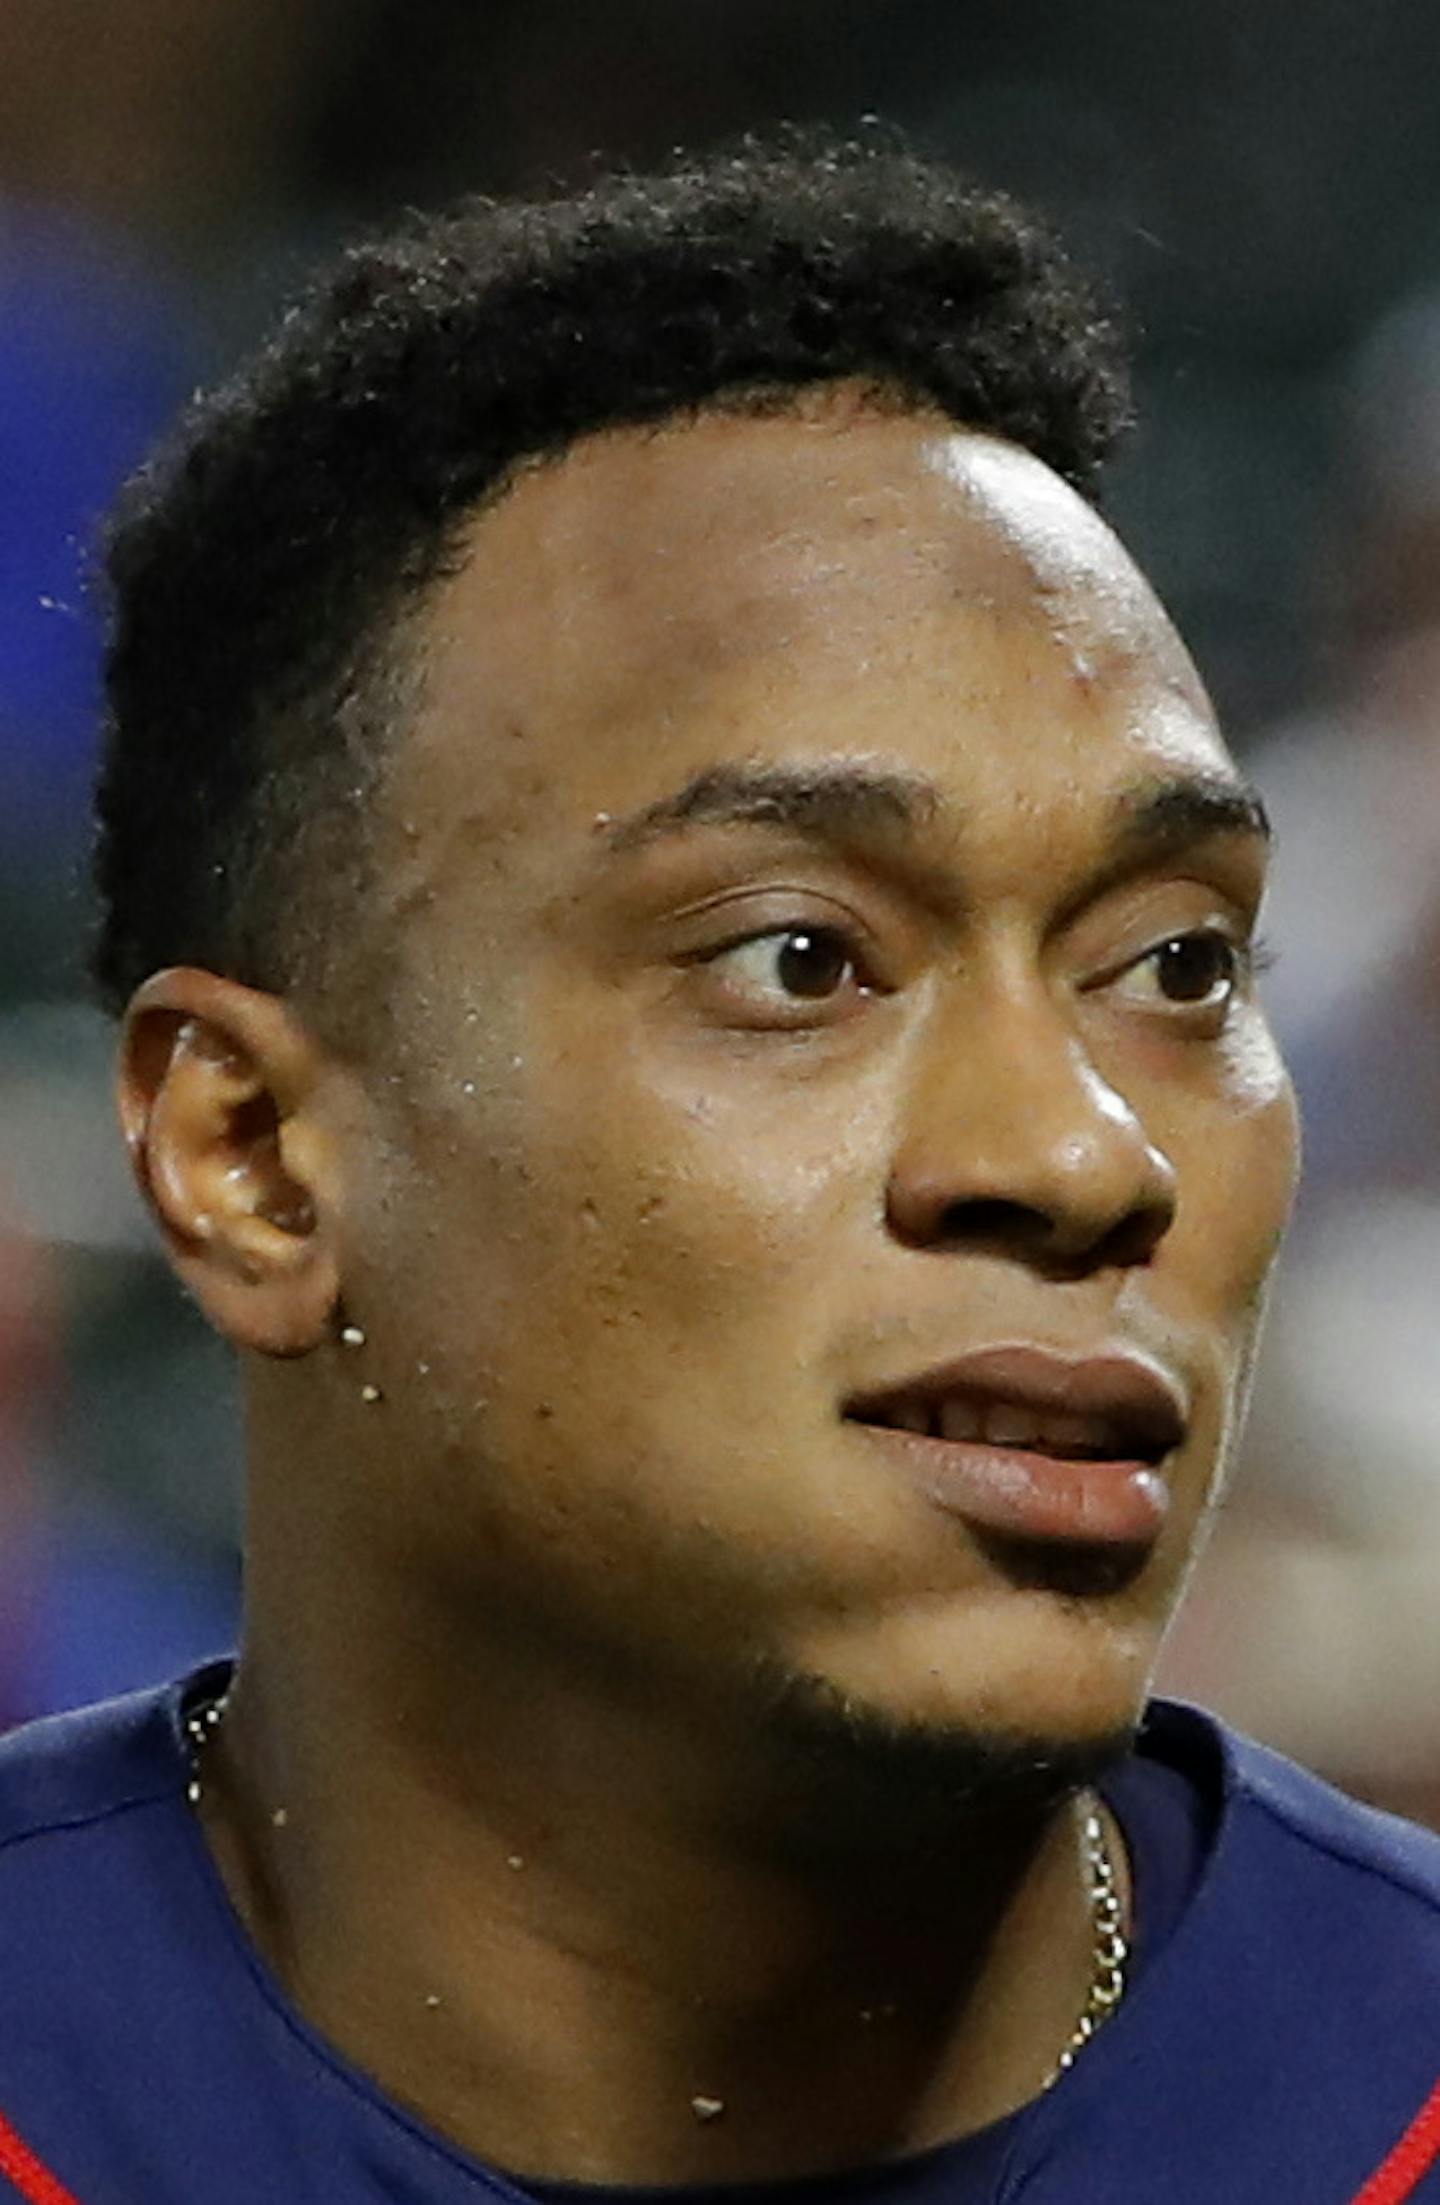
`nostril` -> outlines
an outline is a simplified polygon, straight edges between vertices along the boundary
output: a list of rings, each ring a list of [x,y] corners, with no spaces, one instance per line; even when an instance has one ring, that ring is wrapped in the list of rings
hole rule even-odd
[[[1174,1176],[1167,1166],[1165,1175],[1144,1191],[1098,1238],[1095,1259],[1101,1265],[1119,1268],[1132,1268],[1148,1263],[1174,1223],[1178,1206]]]
[[[1147,1263],[1174,1219],[1174,1202],[1167,1196],[1137,1201],[1119,1216],[1058,1208],[1053,1211],[1003,1197],[973,1197],[937,1204],[923,1220],[914,1212],[902,1220],[891,1214],[891,1228],[907,1245],[947,1252],[970,1249],[1018,1257],[1041,1268],[1081,1272],[1110,1268],[1133,1268]]]
[[[946,1236],[957,1240],[978,1239],[997,1241],[1005,1237],[1033,1239],[1038,1242],[1048,1238],[1052,1230],[1051,1220],[1039,1209],[1005,1198],[971,1198],[948,1205],[942,1222]]]
[[[1053,1221],[1041,1210],[1005,1197],[972,1197],[940,1203],[925,1221],[914,1219],[901,1236],[918,1245],[996,1247],[1021,1244],[1040,1250],[1053,1235]]]
[[[1155,1204],[1135,1211],[1118,1222],[1103,1238],[1094,1251],[1094,1260],[1098,1268],[1135,1268],[1149,1262],[1173,1219],[1173,1205]]]

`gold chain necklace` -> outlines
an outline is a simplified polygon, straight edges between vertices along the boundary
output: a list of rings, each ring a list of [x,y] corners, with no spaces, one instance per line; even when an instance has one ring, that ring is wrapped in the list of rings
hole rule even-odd
[[[1086,1811],[1080,1827],[1080,1848],[1085,1869],[1093,1932],[1092,1973],[1085,2004],[1070,2036],[1043,2082],[1042,2091],[1051,2089],[1068,2070],[1119,2004],[1124,1994],[1129,1946],[1124,1934],[1122,1907],[1114,1867],[1100,1814],[1093,1806]],[[188,1747],[187,1798],[192,1807],[198,1807],[202,1798],[201,1762],[223,1719],[228,1695],[223,1694],[186,1711],[182,1722]]]
[[[1093,1806],[1086,1810],[1080,1829],[1081,1852],[1085,1866],[1093,1929],[1092,1975],[1087,1998],[1074,2030],[1042,2085],[1047,2091],[1066,2073],[1106,2020],[1112,2016],[1124,1995],[1129,1947],[1124,1933],[1122,1906],[1114,1867],[1100,1814]]]
[[[183,1727],[188,1749],[186,1795],[190,1804],[197,1808],[202,1799],[201,1764],[205,1750],[223,1719],[228,1695],[223,1693],[184,1712]]]

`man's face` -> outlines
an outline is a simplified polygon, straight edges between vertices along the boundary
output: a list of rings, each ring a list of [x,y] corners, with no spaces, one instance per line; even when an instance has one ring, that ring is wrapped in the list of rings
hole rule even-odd
[[[425,617],[426,693],[385,795],[382,914],[396,976],[395,1017],[346,1134],[342,1283],[384,1403],[352,1412],[386,1454],[394,1558],[486,1620],[687,1689],[783,1673],[903,1727],[1090,1738],[1131,1720],[1231,1440],[1265,1278],[1292,1192],[1293,1106],[1247,972],[1264,855],[1194,671],[1144,582],[1105,525],[1040,463],[1004,443],[830,397],[783,418],[725,418],[593,440],[527,477],[474,527],[470,553]]]

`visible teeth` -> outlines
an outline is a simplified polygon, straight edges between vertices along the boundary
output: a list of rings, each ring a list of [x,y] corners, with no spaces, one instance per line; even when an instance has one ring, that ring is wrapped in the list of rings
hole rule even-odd
[[[979,1441],[989,1445],[1023,1448],[1064,1457],[1108,1457],[1118,1453],[1117,1437],[1104,1418],[1032,1408],[1013,1403],[993,1402],[978,1403],[951,1397],[940,1405],[940,1428],[945,1439]]]
[[[1110,1459],[1125,1451],[1125,1441],[1106,1418],[959,1395],[931,1396],[915,1395],[895,1397],[875,1419],[909,1433],[953,1442],[1027,1449],[1060,1457],[1080,1459]]]
[[[1041,1437],[1040,1421],[1035,1411],[1004,1403],[989,1403],[984,1412],[984,1437],[991,1445],[1031,1445]]]
[[[1078,1414],[1056,1413],[1047,1414],[1044,1420],[1044,1435],[1047,1445],[1054,1451],[1078,1455],[1113,1455],[1116,1451],[1115,1442],[1109,1427],[1099,1418]]]
[[[978,1441],[984,1436],[983,1413],[976,1403],[957,1397],[945,1397],[938,1405],[938,1419],[939,1433],[945,1440],[955,1442]]]

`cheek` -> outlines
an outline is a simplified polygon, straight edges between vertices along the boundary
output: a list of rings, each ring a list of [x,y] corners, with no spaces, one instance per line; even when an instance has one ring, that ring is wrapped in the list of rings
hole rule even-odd
[[[802,1094],[775,1080],[708,1078],[691,1068],[670,1078],[652,1066],[643,1077],[627,1065],[583,1088],[563,1090],[557,1109],[534,1120],[527,1150],[536,1217],[543,1216],[550,1239],[550,1272],[559,1257],[569,1269],[564,1298],[655,1324],[670,1339],[695,1337],[709,1355],[725,1355],[725,1326],[752,1327],[781,1320],[790,1339],[820,1317],[817,1303],[840,1248],[857,1247],[868,1212],[869,1145],[853,1108],[843,1114],[814,1082]],[[594,1105],[576,1108],[572,1098],[589,1092]]]
[[[629,1032],[594,1030],[549,1046],[532,1025],[503,1084],[477,1078],[473,1095],[454,1082],[431,1094],[413,1128],[409,1182],[415,1206],[401,1261],[413,1284],[409,1299],[449,1341],[448,1361],[467,1361],[477,1376],[456,1385],[482,1397],[545,1400],[586,1390],[613,1423],[617,1371],[627,1392],[714,1394],[790,1383],[826,1336],[836,1286],[863,1253],[884,1176],[873,1167],[883,1114],[790,1058],[788,1069],[715,1060],[670,1062],[640,1050]]]
[[[755,1096],[752,1083],[666,1076],[632,1058],[605,1062],[595,1052],[584,1068],[531,1067],[533,1085],[469,1140],[453,1110],[426,1126],[411,1175],[425,1190],[424,1226],[407,1236],[404,1291],[386,1290],[401,1307],[397,1360],[428,1367],[404,1386],[419,1410],[413,1448],[432,1454],[435,1540],[486,1555],[535,1585],[576,1556],[600,1557],[616,1598],[663,1548],[680,1584],[732,1573],[715,1548],[748,1556],[742,1579],[763,1589],[819,1540],[840,1552],[887,1552],[894,1535],[887,1518],[862,1537],[875,1497],[861,1494],[858,1532],[829,1447],[836,1404],[825,1371],[840,1298],[853,1288],[874,1211],[865,1130],[815,1090],[792,1110]]]
[[[1232,1256],[1243,1277],[1254,1280],[1253,1292],[1262,1291],[1291,1213],[1298,1172],[1299,1128],[1295,1094],[1276,1044],[1259,1016],[1238,1028],[1223,1057],[1226,1101],[1233,1115],[1234,1134],[1229,1173],[1229,1201],[1223,1206]]]
[[[1190,1114],[1173,1152],[1180,1171],[1180,1203],[1167,1266],[1183,1283],[1194,1317],[1227,1346],[1238,1378],[1243,1376],[1267,1285],[1293,1203],[1298,1159],[1298,1123],[1292,1088],[1273,1043],[1257,1020],[1258,1031],[1242,1033],[1223,1051],[1218,1086],[1208,1088],[1205,1110]]]

